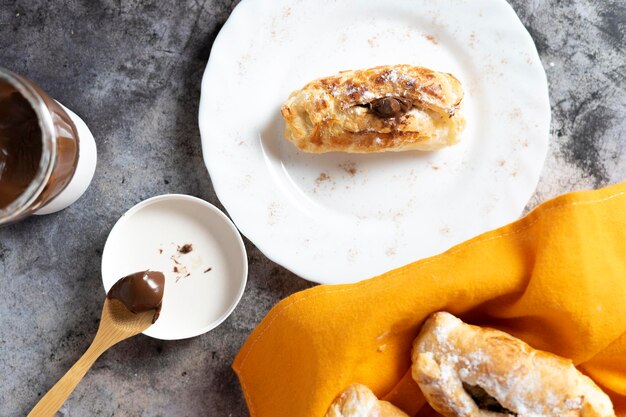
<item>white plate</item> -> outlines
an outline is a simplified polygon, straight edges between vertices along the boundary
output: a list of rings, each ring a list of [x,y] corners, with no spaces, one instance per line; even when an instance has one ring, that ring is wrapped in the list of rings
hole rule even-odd
[[[242,239],[232,222],[217,208],[205,201],[191,196],[170,194],[153,197],[138,204],[125,213],[112,229],[104,248],[102,262],[102,280],[107,292],[119,279],[132,273],[148,269],[163,272],[166,279],[161,313],[158,320],[143,333],[149,336],[167,340],[188,338],[202,334],[216,327],[228,317],[238,303],[243,293],[247,277],[247,258]],[[177,248],[187,243],[192,243],[192,251],[182,255]]]
[[[478,234],[517,219],[535,189],[547,150],[550,114],[546,76],[531,38],[512,9],[504,0],[341,0],[243,0],[235,9],[214,44],[203,79],[199,118],[204,157],[217,195],[243,234],[271,259],[312,282],[337,283],[357,281],[437,253]],[[419,65],[454,74],[464,83],[467,126],[460,145],[434,153],[409,152],[366,155],[332,154],[313,155],[300,152],[283,139],[284,124],[278,110],[291,91],[302,87],[307,81],[343,70],[402,63]]]

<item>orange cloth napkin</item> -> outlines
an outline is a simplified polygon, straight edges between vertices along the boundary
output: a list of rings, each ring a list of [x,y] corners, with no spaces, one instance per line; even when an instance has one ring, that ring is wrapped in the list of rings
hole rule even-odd
[[[447,310],[470,323],[498,328],[524,340],[534,347],[573,359],[578,368],[592,378],[611,396],[618,416],[626,416],[626,182],[596,191],[571,193],[544,203],[521,220],[463,243],[440,255],[413,263],[369,280],[350,285],[320,286],[295,294],[277,304],[250,336],[236,358],[233,367],[239,376],[251,416],[256,417],[323,417],[332,399],[350,383],[366,384],[380,397],[391,401],[411,415],[431,415],[418,388],[409,375],[411,345],[424,319],[433,312]]]

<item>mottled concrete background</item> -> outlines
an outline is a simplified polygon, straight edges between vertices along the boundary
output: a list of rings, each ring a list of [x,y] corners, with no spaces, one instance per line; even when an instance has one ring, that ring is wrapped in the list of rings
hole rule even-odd
[[[142,199],[162,193],[189,193],[219,205],[202,161],[197,121],[200,82],[213,40],[237,1],[222,0],[178,1],[67,0],[63,1],[28,0],[20,1],[0,0],[0,65],[29,76],[60,101],[84,117],[98,141],[99,161],[93,185],[79,202],[63,212],[43,218],[33,218],[0,231],[0,416],[23,416],[86,349],[96,331],[103,295],[100,278],[101,251],[110,228],[124,211]],[[516,0],[511,2],[535,40],[549,78],[553,115],[551,147],[541,181],[530,206],[569,190],[597,187],[626,180],[626,3],[622,0]],[[168,343],[139,335],[104,354],[63,407],[60,416],[248,416],[244,401],[230,362],[249,333],[276,301],[310,285],[269,261],[247,241],[250,263],[249,284],[239,308],[223,325],[208,334],[189,340]]]

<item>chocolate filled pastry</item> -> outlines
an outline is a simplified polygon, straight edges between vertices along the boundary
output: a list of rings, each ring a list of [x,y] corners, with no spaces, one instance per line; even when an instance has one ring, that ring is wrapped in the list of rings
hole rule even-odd
[[[432,408],[445,416],[482,417],[508,416],[529,417],[615,417],[613,406],[608,396],[589,378],[578,371],[571,361],[552,354],[534,349],[522,341],[498,330],[468,325],[449,313],[439,312],[431,316],[425,323],[413,346],[412,364],[412,374]]]
[[[407,65],[378,66],[367,70],[344,71],[335,76],[317,79],[291,94],[281,108],[281,113],[286,123],[285,137],[302,151],[314,153],[337,151],[355,153],[416,150],[432,151],[457,143],[465,124],[461,109],[463,90],[460,82],[450,74],[433,71],[426,68]]]
[[[324,417],[408,417],[408,415],[390,403],[385,401],[380,401],[370,389],[363,385],[358,384],[354,384],[345,389],[331,404]]]

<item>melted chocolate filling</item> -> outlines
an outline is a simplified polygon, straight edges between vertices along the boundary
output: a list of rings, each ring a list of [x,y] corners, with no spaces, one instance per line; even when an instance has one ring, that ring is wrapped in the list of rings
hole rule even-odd
[[[158,319],[161,309],[165,279],[163,273],[155,271],[141,271],[122,278],[113,285],[107,294],[107,298],[119,300],[133,313],[139,313],[154,310],[153,323]]]
[[[378,117],[383,119],[400,117],[407,113],[413,106],[413,100],[403,97],[384,97],[372,101],[368,103],[360,105],[359,106],[368,108],[372,113]]]
[[[515,415],[517,414],[507,409],[500,404],[495,398],[490,395],[481,387],[477,385],[470,385],[464,382],[463,383],[463,387],[468,394],[474,401],[478,407],[478,408],[489,411],[499,413],[510,415]]]

